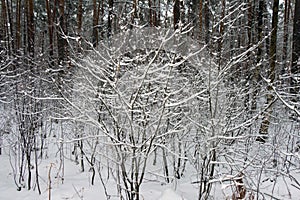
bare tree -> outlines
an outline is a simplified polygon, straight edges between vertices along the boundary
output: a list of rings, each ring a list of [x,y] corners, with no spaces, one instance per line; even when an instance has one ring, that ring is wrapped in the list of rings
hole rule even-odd
[[[300,27],[300,11],[299,13],[300,7],[300,1],[298,0],[296,0],[295,3],[294,13],[293,32],[293,43],[292,58],[291,75],[292,73],[291,84],[291,91],[293,94],[297,94],[299,91],[299,84],[297,80],[300,72],[299,62],[300,48]]]
[[[270,50],[270,59],[269,72],[269,76],[268,78],[270,82],[272,85],[275,81],[275,73],[276,73],[275,69],[277,56],[276,57],[277,47],[277,38],[278,20],[278,16],[279,0],[274,0],[273,6],[272,25],[271,41]],[[262,136],[257,137],[257,141],[263,142],[264,143],[268,137],[268,131],[270,124],[270,119],[272,114],[272,110],[270,107],[266,113],[265,113],[259,132]],[[270,105],[274,101],[274,97],[271,89],[268,85],[268,91],[270,92],[267,96],[267,104]]]

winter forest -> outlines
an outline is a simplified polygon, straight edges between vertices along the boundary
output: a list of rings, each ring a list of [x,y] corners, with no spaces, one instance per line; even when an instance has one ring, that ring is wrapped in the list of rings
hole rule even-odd
[[[0,0],[0,11],[0,199],[9,200],[109,199],[114,200],[219,200],[299,199],[300,195],[300,0]]]

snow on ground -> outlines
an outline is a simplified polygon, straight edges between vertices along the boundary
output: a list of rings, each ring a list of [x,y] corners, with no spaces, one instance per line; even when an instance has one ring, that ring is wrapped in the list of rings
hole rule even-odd
[[[17,190],[13,180],[13,172],[9,160],[8,152],[6,149],[0,157],[1,164],[0,171],[0,200],[49,200],[49,193],[51,196],[51,200],[91,200],[98,199],[103,200],[107,199],[104,193],[103,187],[97,174],[95,180],[95,185],[91,185],[91,173],[87,170],[84,172],[80,172],[79,166],[75,165],[73,161],[65,158],[65,171],[63,184],[61,178],[56,178],[59,166],[59,159],[53,156],[54,154],[41,162],[39,167],[40,175],[40,182],[42,194],[39,195],[35,184],[33,184],[33,190],[28,191],[25,187],[20,191]],[[189,176],[177,182],[170,184],[164,184],[158,181],[152,180],[145,180],[141,188],[141,200],[193,200],[197,199],[198,192],[197,185],[192,185]],[[276,197],[283,200],[290,199],[300,200],[300,190],[295,187],[291,187],[292,184],[297,185],[293,180],[292,182],[288,179],[283,180],[279,177],[275,179],[277,183],[275,188],[273,188],[274,180],[263,178],[262,179],[261,188],[264,193],[265,191],[265,198],[269,199],[268,193],[269,195],[273,189],[275,198]],[[214,199],[219,200],[226,199],[224,191],[215,188],[222,188],[222,185],[216,184],[212,192]],[[112,196],[111,196],[110,200],[118,200],[115,183],[112,179],[107,185],[107,189]],[[50,175],[52,183],[51,191],[48,190],[48,186],[49,182],[48,177],[49,171],[51,164],[52,167]],[[297,175],[300,172],[295,172],[295,178],[298,179]]]
[[[28,191],[25,187],[21,191],[17,191],[17,187],[14,183],[13,172],[10,165],[8,152],[6,150],[3,155],[0,155],[0,160],[2,165],[0,168],[0,200],[49,200],[48,179],[48,175],[51,164],[52,166],[50,175],[52,184],[50,193],[51,197],[51,200],[91,200],[98,199],[103,200],[107,199],[99,178],[96,174],[95,185],[91,185],[91,174],[87,171],[82,173],[76,165],[72,161],[65,159],[65,176],[63,185],[62,180],[55,178],[57,174],[59,166],[59,160],[54,158],[50,159],[46,159],[42,161],[39,168],[40,174],[41,195],[39,195],[35,183],[32,190]],[[148,200],[192,200],[196,198],[197,194],[197,190],[188,183],[178,184],[176,186],[176,191],[173,189],[175,188],[174,184],[166,185],[159,182],[145,181],[141,189],[143,199]],[[112,194],[116,191],[115,183],[113,181],[109,184],[108,189],[112,195],[111,200],[119,199],[116,195]]]
[[[183,200],[184,198],[176,193],[173,189],[169,188],[165,190],[162,194],[162,196],[158,199],[161,200]]]

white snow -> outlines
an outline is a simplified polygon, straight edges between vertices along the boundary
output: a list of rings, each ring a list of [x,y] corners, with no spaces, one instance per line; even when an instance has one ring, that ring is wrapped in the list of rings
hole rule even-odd
[[[176,193],[173,189],[169,188],[167,189],[163,192],[161,198],[160,196],[159,200],[184,200],[184,198]]]

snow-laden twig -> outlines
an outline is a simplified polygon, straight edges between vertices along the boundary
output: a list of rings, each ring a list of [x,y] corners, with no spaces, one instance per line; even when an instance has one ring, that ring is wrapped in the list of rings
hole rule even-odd
[[[276,89],[273,85],[274,84],[269,83],[271,82],[269,81],[265,78],[262,76],[261,76],[263,80],[267,83],[269,87],[271,87],[274,92],[280,101],[288,108],[293,111],[300,117],[300,112],[296,107],[291,105],[283,99],[281,95],[278,93]]]

